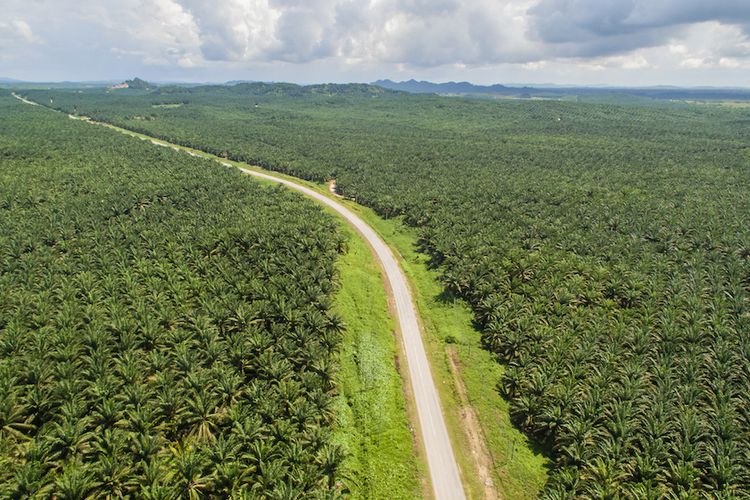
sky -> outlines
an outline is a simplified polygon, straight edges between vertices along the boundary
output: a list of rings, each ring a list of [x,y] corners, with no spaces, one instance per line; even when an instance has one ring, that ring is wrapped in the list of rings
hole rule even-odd
[[[137,76],[151,81],[220,82],[231,80],[289,81],[299,83],[336,82],[367,82],[382,78],[469,81],[476,83],[541,83],[638,86],[657,85],[750,87],[750,0],[0,0],[0,76],[31,81],[118,81]]]

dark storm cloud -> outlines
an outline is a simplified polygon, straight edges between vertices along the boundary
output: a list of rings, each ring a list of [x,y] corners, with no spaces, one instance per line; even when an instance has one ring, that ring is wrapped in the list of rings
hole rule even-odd
[[[687,25],[712,21],[742,27],[746,34],[750,34],[750,1],[746,0],[541,0],[529,10],[529,35],[534,39],[543,42],[554,55],[566,57],[591,57],[624,53],[638,48],[658,46],[679,35]]]

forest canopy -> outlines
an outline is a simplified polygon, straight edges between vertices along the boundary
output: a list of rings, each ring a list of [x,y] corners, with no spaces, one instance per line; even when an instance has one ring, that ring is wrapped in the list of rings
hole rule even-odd
[[[387,217],[401,217],[420,231],[420,247],[441,271],[447,294],[467,300],[472,307],[485,345],[506,368],[498,388],[511,402],[512,418],[553,458],[553,469],[544,493],[547,497],[732,497],[750,490],[750,148],[750,107],[657,102],[628,104],[456,99],[425,95],[298,92],[280,86],[197,87],[138,96],[112,96],[99,92],[29,92],[29,97],[44,103],[53,95],[55,106],[198,149],[320,182],[335,177],[339,191]],[[153,107],[171,102],[184,104],[178,107]]]
[[[262,187],[238,172],[34,107],[0,94],[0,350],[0,498],[68,498],[109,497],[170,498],[225,497],[238,493],[276,498],[335,496],[341,489],[338,472],[343,453],[331,440],[334,360],[344,325],[330,307],[336,279],[334,262],[343,245],[335,221],[312,203],[285,189]]]

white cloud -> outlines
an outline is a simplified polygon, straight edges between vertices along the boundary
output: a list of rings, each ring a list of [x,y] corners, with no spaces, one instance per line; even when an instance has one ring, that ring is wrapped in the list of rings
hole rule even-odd
[[[11,22],[11,26],[15,29],[15,32],[27,42],[36,43],[40,41],[34,34],[31,28],[28,23],[20,19],[16,19]]]
[[[218,2],[207,2],[203,0],[176,0],[175,2],[190,18],[193,24],[193,33],[197,40],[198,51],[204,59],[214,61],[233,61],[259,58],[274,45],[274,29],[280,13],[271,7],[266,0],[227,0]]]
[[[486,0],[212,0],[3,0],[4,19],[0,23],[0,75],[35,60],[39,71],[71,72],[70,79],[80,74],[144,73],[209,75],[251,70],[294,75],[292,69],[317,65],[324,78],[323,68],[335,67],[338,75],[375,74],[483,74],[494,68],[497,81],[507,81],[501,71],[517,74],[542,75],[566,68],[565,74],[605,73],[622,70],[631,74],[683,68],[737,70],[747,67],[750,60],[750,3],[745,0]]]
[[[11,51],[20,46],[32,44],[40,44],[42,41],[34,32],[29,24],[25,20],[16,18],[6,21],[0,21],[0,50]]]
[[[750,41],[740,26],[727,25],[712,21],[692,25],[684,31],[679,44],[672,44],[668,46],[670,52],[678,57],[680,66],[687,68],[738,68],[750,65]]]

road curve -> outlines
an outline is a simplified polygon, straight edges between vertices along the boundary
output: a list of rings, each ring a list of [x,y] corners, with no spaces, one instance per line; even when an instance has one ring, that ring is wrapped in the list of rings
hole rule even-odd
[[[257,171],[236,167],[246,174],[285,185],[333,209],[363,236],[373,250],[383,268],[394,299],[399,326],[406,354],[409,376],[417,411],[435,499],[441,500],[460,500],[465,498],[464,490],[442,412],[436,387],[433,380],[422,339],[422,334],[412,296],[404,273],[389,247],[382,239],[364,220],[340,203],[323,194],[292,181]],[[220,162],[225,166],[235,166],[229,163]]]
[[[212,155],[204,154],[151,138],[152,143],[159,146],[167,146],[190,155],[218,161],[224,166],[237,168],[246,174],[287,186],[327,206],[336,212],[361,234],[372,248],[385,273],[395,304],[397,317],[406,355],[408,370],[434,495],[436,500],[464,500],[465,496],[457,465],[423,343],[421,330],[412,296],[404,273],[389,247],[365,221],[339,202],[323,194],[291,180],[266,173],[248,169],[223,161]],[[125,129],[86,119],[89,123],[108,126],[122,132],[133,134]],[[14,97],[28,104],[39,105],[14,93]]]

